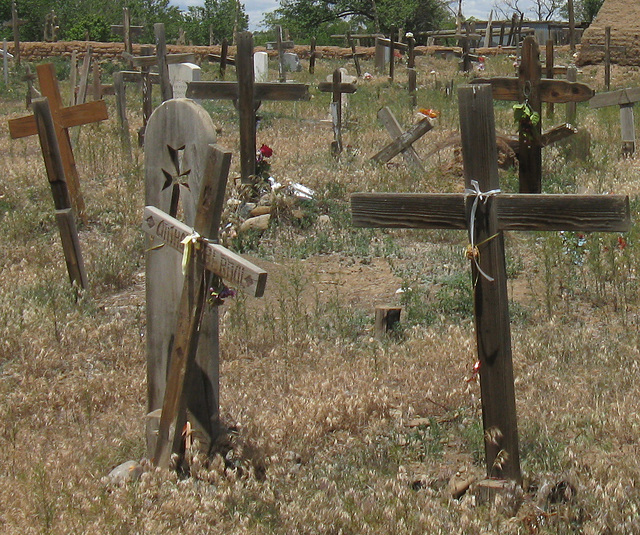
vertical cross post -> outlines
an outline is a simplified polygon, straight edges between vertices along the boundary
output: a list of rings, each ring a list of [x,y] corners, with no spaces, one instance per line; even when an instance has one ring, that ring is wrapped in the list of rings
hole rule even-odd
[[[12,20],[4,23],[4,27],[11,27],[13,31],[14,45],[14,54],[16,65],[20,65],[21,60],[19,27],[27,22],[26,20],[22,20],[18,18],[17,8],[15,0],[12,0],[11,5],[11,10]]]
[[[242,181],[247,182],[255,175],[256,157],[256,141],[257,135],[255,114],[256,106],[254,99],[254,83],[253,50],[253,35],[249,32],[242,32],[237,35],[237,45],[236,68],[238,83],[238,101],[240,132],[240,145],[241,151],[240,160]]]
[[[611,60],[610,62],[611,54],[611,26],[605,26],[605,46],[604,54],[605,72],[604,76],[605,80],[605,85],[608,92],[610,89],[610,84]]]
[[[160,80],[161,94],[163,102],[173,98],[173,92],[169,77],[167,62],[166,40],[165,33],[165,27],[163,23],[154,23],[154,28],[156,43],[156,47],[157,63]]]

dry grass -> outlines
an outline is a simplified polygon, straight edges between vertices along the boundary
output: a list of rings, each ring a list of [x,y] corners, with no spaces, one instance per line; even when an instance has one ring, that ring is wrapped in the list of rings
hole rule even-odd
[[[83,128],[76,154],[90,220],[80,233],[92,288],[78,300],[69,288],[37,140],[9,141],[6,120],[0,125],[3,176],[0,182],[0,422],[0,532],[5,533],[320,533],[502,533],[640,533],[639,401],[638,267],[640,248],[635,227],[621,249],[617,235],[511,234],[507,239],[513,323],[512,332],[523,471],[526,479],[523,505],[514,516],[510,497],[491,505],[481,505],[469,494],[453,500],[447,486],[452,477],[483,476],[483,447],[478,384],[466,382],[476,356],[470,310],[468,268],[461,254],[465,238],[460,233],[356,230],[349,227],[348,194],[354,191],[459,191],[461,182],[451,148],[429,158],[424,177],[407,171],[401,163],[379,168],[367,158],[389,139],[374,117],[379,106],[390,105],[403,126],[413,122],[401,68],[396,86],[379,79],[363,84],[350,101],[345,152],[339,162],[329,158],[330,127],[317,122],[327,117],[329,96],[315,92],[311,103],[264,103],[258,141],[274,148],[272,175],[304,183],[318,191],[304,228],[284,223],[273,225],[261,239],[240,243],[269,268],[268,294],[263,301],[240,296],[222,308],[221,410],[225,423],[233,428],[225,454],[209,461],[194,454],[189,479],[147,466],[140,482],[117,487],[102,480],[114,465],[144,456],[145,389],[143,239],[139,227],[144,197],[140,152],[128,166],[118,147],[115,120]],[[584,162],[565,159],[565,149],[546,149],[544,190],[629,193],[636,220],[640,173],[638,159],[620,160],[617,110],[592,111],[581,105],[578,119],[593,135],[592,158]],[[441,81],[464,81],[446,61],[420,57],[419,106],[441,110],[439,126],[415,144],[419,153],[454,134],[458,123],[456,102],[434,88],[433,68]],[[402,332],[382,342],[372,339],[372,306],[380,302],[404,304]],[[237,151],[236,115],[230,104],[206,104],[222,131],[220,143]],[[22,88],[15,78],[0,100],[5,119],[22,115]],[[499,131],[513,131],[509,104],[495,104]],[[487,58],[488,73],[511,73],[510,59]],[[325,78],[338,63],[321,62],[319,75],[295,74],[301,82]],[[601,91],[602,71],[589,66],[580,77]],[[637,70],[612,75],[623,87],[637,85]],[[513,171],[502,175],[505,190],[516,189]],[[418,417],[427,419],[417,428],[407,424]],[[329,224],[315,220],[329,214]],[[562,121],[560,108],[553,123]]]

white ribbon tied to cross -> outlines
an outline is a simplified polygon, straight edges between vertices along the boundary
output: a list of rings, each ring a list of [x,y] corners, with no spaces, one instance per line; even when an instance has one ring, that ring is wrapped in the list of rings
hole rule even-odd
[[[182,260],[182,274],[186,277],[187,269],[195,246],[196,249],[201,239],[201,236],[194,229],[192,234],[186,236],[181,242],[184,246]]]
[[[470,232],[470,255],[468,254],[473,261],[479,273],[489,282],[493,282],[494,278],[485,273],[481,268],[478,262],[479,253],[478,250],[478,244],[475,243],[475,224],[477,207],[480,202],[486,203],[491,196],[501,193],[501,189],[493,189],[483,193],[480,189],[479,184],[476,180],[472,180],[471,183],[472,189],[468,188],[463,192],[467,195],[474,195],[475,197],[471,210],[469,226]],[[483,243],[495,237],[495,235],[485,239]]]

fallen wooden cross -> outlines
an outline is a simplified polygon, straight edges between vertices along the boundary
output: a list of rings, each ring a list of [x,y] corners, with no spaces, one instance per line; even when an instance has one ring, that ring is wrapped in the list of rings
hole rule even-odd
[[[254,78],[253,53],[253,35],[249,32],[242,32],[237,35],[236,71],[238,82],[210,81],[195,81],[188,84],[186,97],[196,99],[224,99],[236,101],[239,112],[241,172],[241,179],[243,183],[251,183],[251,177],[255,176],[256,154],[256,111],[260,106],[262,100],[292,101],[309,100],[310,96],[308,90],[309,86],[305,84],[279,83],[266,82],[262,83],[255,83]]]
[[[532,112],[540,114],[538,123],[531,127],[530,132],[526,132],[524,128],[520,128],[518,149],[520,193],[541,193],[542,160],[542,130],[541,107],[542,102],[564,103],[569,102],[580,102],[588,100],[595,94],[589,86],[580,83],[541,78],[541,66],[539,58],[539,48],[535,37],[530,36],[524,39],[518,78],[508,77],[498,77],[486,79],[478,78],[472,81],[473,84],[490,84],[493,92],[493,99],[513,101],[528,104]],[[564,133],[570,134],[571,130],[564,130]]]
[[[424,167],[419,157],[412,144],[427,132],[433,128],[430,118],[426,117],[413,126],[404,133],[402,128],[396,118],[387,106],[379,110],[378,115],[379,120],[384,124],[393,141],[370,158],[379,163],[385,163],[389,161],[398,154],[402,153],[406,163],[416,171],[425,172]]]
[[[640,88],[628,88],[610,92],[596,94],[589,102],[591,108],[596,109],[616,105],[620,107],[620,119],[622,142],[622,156],[628,156],[634,153],[635,149],[635,125],[633,108],[635,103],[640,101]]]
[[[53,197],[56,214],[56,220],[60,234],[68,273],[71,283],[82,289],[86,289],[88,285],[87,277],[83,260],[72,207],[66,181],[64,168],[53,118],[47,98],[38,98],[33,103],[33,112],[46,170]]]
[[[42,95],[48,98],[54,120],[56,135],[59,145],[64,171],[72,202],[78,216],[86,222],[85,204],[80,190],[79,181],[68,130],[69,128],[108,119],[107,109],[104,101],[96,101],[64,108],[61,98],[53,64],[49,63],[36,66]],[[21,138],[37,134],[37,128],[34,116],[28,116],[8,121],[11,138]]]
[[[356,193],[351,198],[353,224],[357,227],[441,229],[468,230],[470,243],[466,254],[471,263],[474,298],[475,331],[477,340],[485,445],[486,472],[489,477],[504,478],[521,482],[514,383],[503,232],[509,230],[604,232],[627,232],[631,225],[628,197],[620,195],[576,195],[502,194],[499,189],[493,104],[490,87],[464,86],[459,91],[459,111],[466,192],[461,194],[446,194]]]
[[[260,297],[263,293],[267,276],[265,272],[215,242],[218,234],[231,153],[215,146],[216,135],[213,121],[204,109],[189,99],[168,100],[155,110],[148,123],[145,147],[146,204],[143,228],[149,235],[146,269],[147,293],[148,412],[147,448],[156,465],[167,467],[171,453],[181,453],[182,433],[186,421],[206,453],[220,432],[219,411],[219,373],[218,317],[217,306],[205,306],[206,297],[222,286],[222,278]],[[173,218],[180,206],[186,223]]]

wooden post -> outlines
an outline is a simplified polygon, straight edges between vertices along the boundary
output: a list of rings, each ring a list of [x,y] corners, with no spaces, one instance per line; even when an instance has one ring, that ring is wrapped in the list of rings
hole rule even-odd
[[[398,307],[377,306],[375,309],[375,323],[374,327],[375,337],[378,339],[383,339],[389,332],[393,331],[394,327],[400,320],[402,308]]]
[[[156,50],[158,71],[160,76],[160,83],[162,100],[163,102],[173,98],[173,90],[169,78],[166,55],[167,55],[166,48],[165,28],[163,23],[154,23],[154,28],[156,43]]]
[[[480,372],[480,381],[487,476],[512,480],[521,484],[514,381],[513,375],[503,230],[581,230],[627,231],[631,225],[628,197],[609,195],[590,196],[572,195],[507,195],[499,192],[495,129],[491,91],[488,87],[465,86],[459,89],[459,114],[461,122],[462,145],[466,190],[465,194],[394,194],[356,193],[351,196],[353,224],[357,227],[402,228],[434,228],[467,229],[470,241],[468,256],[471,261],[475,326]]]
[[[355,43],[349,31],[348,33],[347,31],[346,36],[348,44],[351,49],[356,71],[357,77],[361,78],[362,75],[358,55],[357,55]]]
[[[5,86],[8,86],[8,44],[6,39],[4,39],[3,42],[3,68],[4,82]]]
[[[278,56],[279,78],[279,82],[283,83],[286,82],[286,77],[284,65],[284,52],[282,30],[282,26],[278,25],[277,28],[277,48]],[[253,51],[253,45],[252,47],[252,53]]]
[[[575,23],[574,7],[573,0],[567,0],[568,19],[569,27],[569,33],[570,49],[571,53],[574,53],[576,48]]]
[[[256,127],[254,93],[253,38],[251,32],[240,32],[237,36],[236,70],[238,79],[238,103],[240,130],[241,162],[241,179],[243,183],[250,183],[255,174],[256,156]]]
[[[487,48],[491,47],[492,33],[492,24],[493,10],[491,10],[490,13],[485,31],[484,43],[483,44],[485,48]]]
[[[108,115],[105,103],[101,100],[65,108],[63,106],[53,64],[38,64],[37,71],[42,95],[48,98],[52,113],[68,188],[77,215],[85,222],[87,221],[84,200],[80,191],[79,180],[70,140],[68,129],[74,126],[78,126],[107,119]],[[34,116],[27,116],[9,121],[9,130],[12,138],[20,138],[38,134]]]
[[[622,144],[622,156],[628,156],[634,153],[635,149],[635,124],[633,107],[636,102],[640,101],[640,88],[629,88],[606,93],[600,93],[594,96],[590,102],[590,107],[596,109],[609,106],[616,105],[620,106],[620,117]]]
[[[406,164],[415,171],[422,172],[426,171],[419,157],[412,144],[427,132],[433,128],[431,121],[427,116],[404,133],[399,123],[391,111],[387,106],[378,111],[378,117],[385,127],[392,138],[394,140],[370,159],[379,163],[385,163],[389,161],[398,154],[402,153]]]
[[[88,289],[88,282],[83,260],[80,244],[66,181],[64,168],[52,115],[47,98],[41,98],[33,101],[33,112],[46,170],[53,197],[56,213],[56,220],[60,233],[67,269],[71,283],[83,289]]]
[[[228,41],[225,37],[222,41],[221,48],[220,71],[219,69],[220,79],[224,79],[226,73],[226,69],[228,52]]]
[[[75,103],[78,104],[84,104],[86,101],[87,92],[89,81],[89,76],[92,54],[92,47],[93,46],[89,45],[83,60],[82,66],[80,70],[80,82],[78,87],[77,92]]]
[[[611,45],[611,27],[606,25],[605,30],[605,49],[604,54],[605,72],[604,76],[605,80],[605,86],[608,92],[610,89],[610,81],[611,63],[610,59]]]
[[[577,111],[577,106],[576,102],[571,101],[566,103],[566,123],[573,125],[576,123]],[[566,79],[570,82],[577,82],[577,67],[574,65],[569,65],[567,69]]]
[[[35,98],[40,98],[41,96],[40,92],[34,87],[33,83],[36,77],[35,74],[32,73],[30,65],[27,63],[25,67],[25,74],[21,79],[27,83],[26,102],[26,108],[29,109],[31,108],[32,100]]]
[[[386,47],[382,43],[381,37],[375,37],[375,69],[377,74],[382,74],[385,70],[385,59]]]
[[[113,81],[116,100],[116,108],[118,117],[118,121],[120,129],[120,138],[122,147],[130,162],[132,158],[131,149],[131,144],[128,119],[126,113],[126,89],[123,78],[123,72],[113,72]]]
[[[73,50],[71,54],[70,63],[70,69],[69,86],[70,84],[69,106],[72,106],[76,104],[76,96],[77,74],[78,69],[77,66],[77,50]]]
[[[316,50],[316,39],[317,38],[313,37],[311,38],[310,47],[309,67],[309,71],[310,75],[315,73]]]
[[[394,54],[395,50],[395,36],[397,29],[394,27],[392,27],[390,35],[389,44],[390,53],[389,56],[389,79],[392,83],[394,81],[395,69],[395,58]]]
[[[548,39],[546,45],[545,63],[546,71],[546,79],[553,79],[554,75],[554,48],[553,39]],[[547,118],[553,118],[554,114],[554,103],[551,102],[547,102]]]

